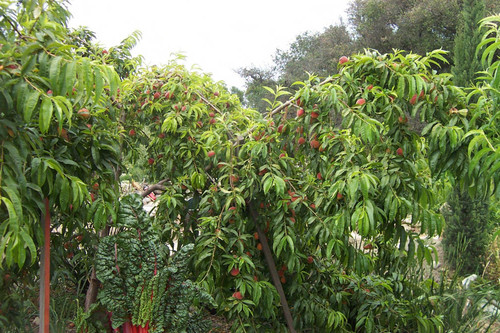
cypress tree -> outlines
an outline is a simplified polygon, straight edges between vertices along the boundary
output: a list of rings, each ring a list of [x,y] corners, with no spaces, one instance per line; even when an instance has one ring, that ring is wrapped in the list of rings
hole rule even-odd
[[[457,86],[465,87],[470,85],[473,81],[475,74],[482,69],[479,56],[476,56],[476,46],[480,43],[482,36],[482,32],[480,31],[478,22],[485,16],[485,7],[484,0],[464,0],[461,15],[462,18],[459,31],[455,38],[454,49],[454,65],[452,68],[452,73],[454,76],[454,81]]]
[[[446,224],[443,241],[445,256],[450,266],[456,269],[462,274],[480,273],[482,269],[482,263],[487,245],[487,227],[489,219],[489,207],[488,202],[470,197],[466,189],[462,190],[458,184],[449,198],[450,212],[445,214]],[[479,56],[476,56],[476,49],[482,37],[478,22],[485,16],[485,7],[484,0],[464,0],[461,15],[462,20],[460,29],[455,39],[454,54],[454,65],[452,69],[455,85],[463,87],[467,87],[473,84],[475,74],[482,69]]]

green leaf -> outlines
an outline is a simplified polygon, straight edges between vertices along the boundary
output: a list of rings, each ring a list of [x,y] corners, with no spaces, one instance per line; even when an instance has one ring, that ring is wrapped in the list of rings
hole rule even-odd
[[[82,67],[83,73],[84,82],[85,84],[85,88],[87,92],[87,96],[91,96],[92,89],[94,82],[93,78],[90,64],[90,60],[88,58],[84,58],[82,62],[83,64],[83,69]]]
[[[8,214],[9,218],[9,224],[11,225],[11,229],[15,231],[19,230],[19,223],[17,214],[13,204],[12,203],[7,197],[1,197],[2,202],[4,203],[7,209]]]
[[[276,194],[279,196],[283,195],[285,190],[285,181],[281,178],[277,176],[274,176],[274,181]]]
[[[64,175],[63,171],[61,167],[57,161],[52,158],[47,158],[46,160],[45,158],[45,163],[52,169],[56,171],[62,176]]]
[[[65,77],[64,84],[62,92],[63,95],[69,94],[69,95],[73,94],[73,87],[76,77],[76,63],[74,62],[68,62],[66,66]]]
[[[62,59],[59,55],[51,61],[49,71],[49,79],[51,83],[51,86],[54,91],[54,93],[59,93],[58,85],[60,78],[60,72],[61,68],[60,63]]]
[[[102,94],[104,87],[104,82],[103,77],[101,71],[97,66],[95,69],[94,67],[95,81],[95,87],[94,94],[95,92],[94,101],[97,104]]]
[[[40,94],[39,92],[35,90],[28,94],[28,95],[24,103],[23,113],[23,117],[25,122],[28,123],[31,121],[33,111],[38,103],[39,98]]]
[[[27,246],[31,254],[31,264],[32,264],[36,261],[37,257],[37,252],[36,247],[30,235],[26,232],[24,228],[22,228],[19,233],[22,239],[24,240],[25,246]]]
[[[294,243],[291,237],[289,236],[291,235],[287,235],[286,237],[285,235],[285,238],[287,241],[289,245],[291,253],[294,253],[295,251],[294,247]]]
[[[269,190],[273,184],[273,179],[270,177],[269,177],[264,181],[263,188],[264,194],[266,194],[270,191]]]
[[[46,134],[48,131],[52,117],[53,111],[53,107],[51,99],[49,98],[43,97],[42,101],[39,118],[39,127],[42,134]]]
[[[9,197],[17,216],[21,219],[22,219],[23,214],[22,203],[17,192],[7,186],[2,186],[2,190],[6,192]]]
[[[70,186],[69,181],[66,177],[62,177],[60,190],[59,197],[60,204],[62,209],[65,210],[68,208],[71,193],[70,190]]]

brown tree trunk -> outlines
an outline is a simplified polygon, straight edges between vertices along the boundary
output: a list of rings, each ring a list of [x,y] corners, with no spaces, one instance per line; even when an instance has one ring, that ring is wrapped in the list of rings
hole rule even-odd
[[[284,315],[288,328],[291,333],[295,333],[296,331],[293,324],[293,320],[283,288],[280,279],[267,239],[265,234],[259,226],[259,216],[257,212],[254,207],[252,202],[249,202],[248,207],[251,216],[254,222],[260,241],[262,245],[262,250],[264,254],[265,258],[273,283],[277,290],[280,297],[280,301],[282,306]]]

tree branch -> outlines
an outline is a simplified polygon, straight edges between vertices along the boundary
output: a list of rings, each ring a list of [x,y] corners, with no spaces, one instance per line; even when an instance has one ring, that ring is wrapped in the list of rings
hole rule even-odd
[[[291,100],[288,101],[282,104],[270,112],[270,117],[271,117],[278,113],[282,110],[288,106],[293,105]],[[328,78],[318,84],[318,86],[321,86],[332,81],[333,81],[333,77],[328,77]]]
[[[162,184],[165,183],[167,180],[168,182],[168,179],[164,179],[156,184],[149,186],[147,186],[149,187],[140,194],[142,195],[140,196],[145,197],[152,192],[156,190],[166,191],[166,187]]]
[[[247,206],[256,228],[265,258],[274,286],[275,286],[280,297],[280,301],[283,309],[284,315],[288,328],[291,333],[295,333],[296,331],[293,325],[293,320],[283,288],[280,279],[267,239],[265,233],[261,229],[258,224],[259,216],[255,209],[252,201],[250,201]]]

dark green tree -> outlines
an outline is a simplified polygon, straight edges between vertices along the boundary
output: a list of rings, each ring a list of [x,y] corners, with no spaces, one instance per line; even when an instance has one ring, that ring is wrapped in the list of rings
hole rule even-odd
[[[455,84],[462,87],[466,87],[472,83],[476,73],[482,69],[479,56],[476,56],[476,49],[481,40],[483,34],[478,28],[478,22],[485,16],[485,7],[484,0],[464,0],[460,23],[460,29],[455,39],[454,52],[454,65],[452,68],[452,73],[454,77]]]
[[[450,210],[445,214],[446,224],[443,237],[443,245],[446,259],[448,263],[452,268],[456,269],[458,273],[464,275],[476,273],[480,273],[482,269],[484,260],[485,250],[488,244],[487,230],[489,217],[488,202],[484,200],[472,199],[467,191],[462,190],[457,185],[448,200]]]
[[[362,46],[376,49],[383,53],[389,52],[393,49],[402,49],[420,54],[424,54],[429,51],[441,48],[449,51],[453,51],[453,44],[456,32],[457,18],[460,12],[459,0],[423,0],[419,1],[409,0],[354,0],[348,10],[350,23],[355,31],[357,42]]]
[[[451,211],[446,216],[447,222],[444,233],[444,250],[448,263],[462,274],[480,273],[485,252],[488,243],[487,230],[489,218],[489,210],[488,199],[471,198],[466,188],[462,190],[458,183],[448,200]],[[482,38],[484,32],[479,29],[478,22],[485,16],[485,5],[484,0],[464,0],[462,10],[459,31],[455,39],[454,54],[454,64],[452,71],[456,85],[466,87],[473,84],[475,74],[482,69],[480,60],[476,53],[476,49]]]
[[[299,80],[307,79],[309,73],[322,76],[326,76],[330,73],[336,73],[338,60],[342,56],[348,56],[353,53],[363,49],[355,47],[353,38],[349,32],[347,26],[342,23],[339,25],[332,25],[328,27],[321,33],[314,33],[307,32],[297,36],[295,41],[289,46],[288,50],[277,50],[274,59],[274,63],[279,74],[280,84],[288,86]]]
[[[268,104],[262,100],[265,98],[272,98],[271,94],[263,87],[274,87],[277,83],[276,74],[273,69],[269,69],[254,67],[245,67],[237,70],[238,74],[245,79],[245,85],[246,89],[244,93],[244,101],[247,106],[255,109],[261,112],[265,111]]]

